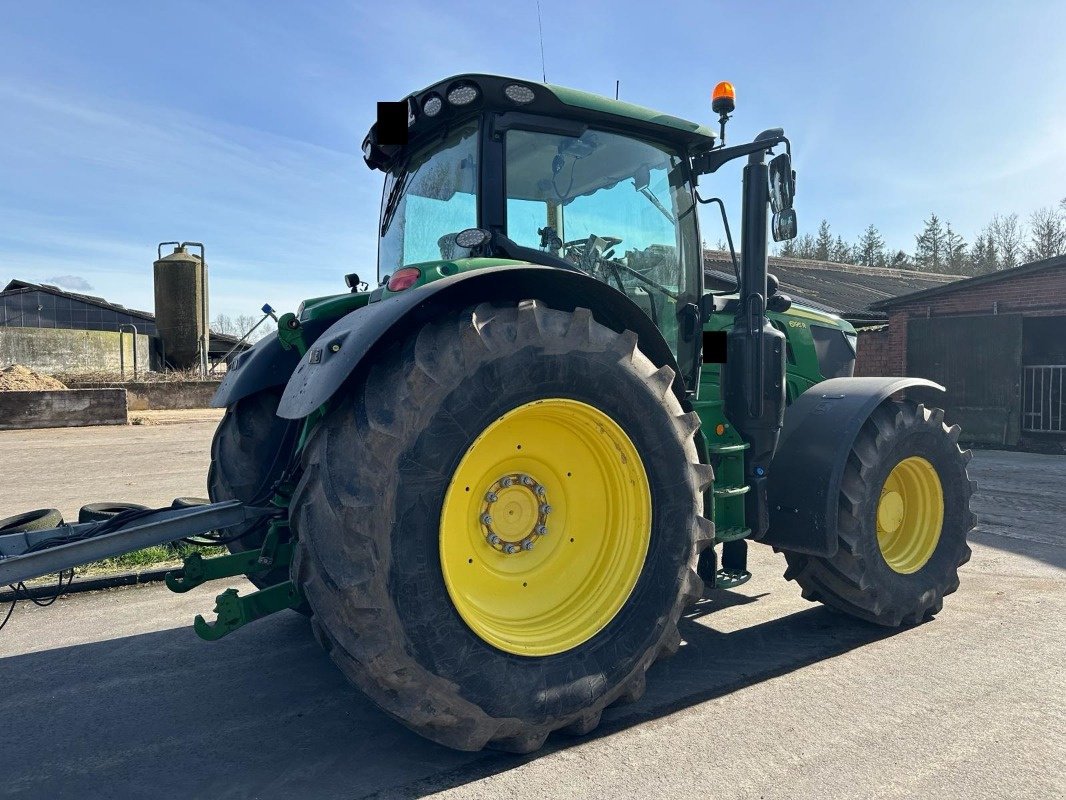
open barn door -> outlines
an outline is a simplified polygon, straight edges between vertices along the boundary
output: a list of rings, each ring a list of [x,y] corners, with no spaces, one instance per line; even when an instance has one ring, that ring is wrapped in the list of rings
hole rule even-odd
[[[1016,445],[1019,441],[1021,425],[1022,316],[1017,314],[959,317],[913,318],[908,321],[907,358],[907,374],[936,381],[947,388],[944,405],[948,424],[961,424],[965,440],[994,444]]]

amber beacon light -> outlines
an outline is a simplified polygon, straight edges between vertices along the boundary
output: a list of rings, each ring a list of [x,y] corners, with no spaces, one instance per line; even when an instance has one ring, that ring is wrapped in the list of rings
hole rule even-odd
[[[717,84],[712,93],[712,110],[720,115],[729,114],[735,109],[735,101],[736,95],[734,85],[730,82],[724,81]]]

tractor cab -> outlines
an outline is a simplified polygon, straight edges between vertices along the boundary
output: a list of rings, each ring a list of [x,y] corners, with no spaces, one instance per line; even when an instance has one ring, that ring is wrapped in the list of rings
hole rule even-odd
[[[444,273],[482,267],[486,255],[582,272],[622,292],[646,314],[663,335],[687,378],[694,377],[699,365],[699,301],[702,285],[702,266],[691,157],[714,147],[716,137],[709,129],[636,106],[578,91],[490,76],[470,75],[449,79],[407,99],[406,143],[390,145],[379,121],[363,145],[367,164],[386,173],[381,209],[378,279],[386,288],[409,287],[440,276],[439,262],[447,262]],[[470,228],[485,232],[457,237]],[[404,281],[388,281],[402,270]]]

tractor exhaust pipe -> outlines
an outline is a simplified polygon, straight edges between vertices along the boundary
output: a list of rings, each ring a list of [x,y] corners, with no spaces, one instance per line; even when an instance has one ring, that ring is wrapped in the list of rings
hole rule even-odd
[[[743,175],[742,245],[738,310],[728,337],[727,361],[722,374],[724,410],[730,421],[750,447],[745,456],[745,479],[751,489],[747,496],[746,511],[753,538],[759,538],[769,527],[766,489],[767,473],[777,445],[784,418],[785,400],[785,335],[771,325],[766,315],[767,291],[767,246],[769,195],[769,170],[764,161],[766,150],[750,153]],[[778,141],[782,135],[780,128],[762,132],[754,141]]]

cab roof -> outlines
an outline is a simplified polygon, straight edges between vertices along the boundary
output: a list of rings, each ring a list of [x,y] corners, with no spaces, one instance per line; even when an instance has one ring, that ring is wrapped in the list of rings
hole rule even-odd
[[[439,131],[455,120],[466,118],[482,111],[542,116],[629,131],[652,138],[683,145],[694,153],[711,149],[716,143],[716,133],[708,126],[638,105],[573,88],[497,75],[469,73],[448,77],[406,97],[409,111],[409,146]],[[474,86],[477,94],[473,100],[459,106],[448,101],[449,94],[465,86]],[[426,114],[427,103],[435,97],[440,98],[440,108],[434,116]],[[376,124],[368,134],[367,142],[375,141]],[[511,98],[514,94],[530,99],[520,102]],[[524,87],[525,91],[515,92],[513,87]]]

